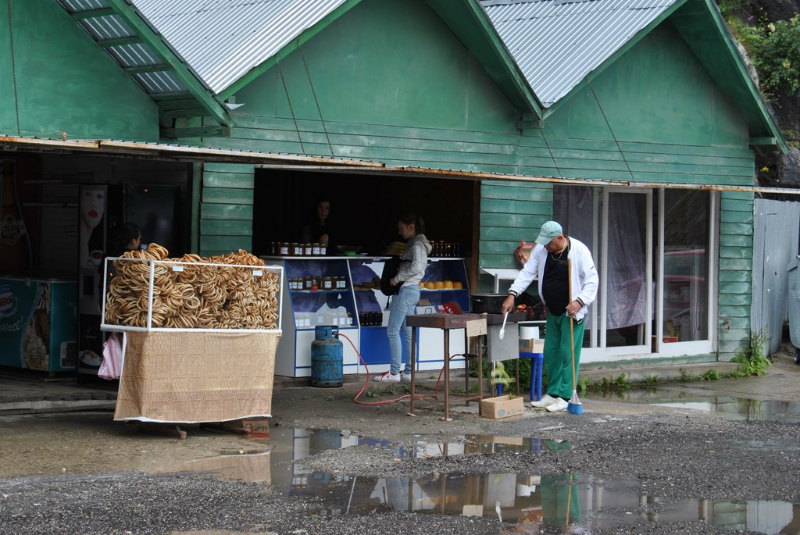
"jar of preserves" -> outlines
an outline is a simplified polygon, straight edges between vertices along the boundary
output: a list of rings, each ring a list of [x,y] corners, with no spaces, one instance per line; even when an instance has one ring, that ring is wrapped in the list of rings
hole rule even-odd
[[[313,279],[310,275],[306,275],[303,279],[303,285],[302,289],[307,290],[311,290],[311,288],[313,284]]]
[[[282,256],[288,256],[289,254],[289,243],[285,242],[281,242],[279,248],[278,254]]]
[[[336,285],[336,289],[342,290],[347,288],[346,278],[343,276],[338,276],[335,283]]]
[[[320,251],[321,246],[320,243],[313,243],[312,246],[312,256],[318,256],[321,254]]]
[[[303,252],[304,256],[312,256],[313,254],[312,244],[310,243],[305,243],[303,247]]]
[[[334,288],[333,284],[334,284],[333,280],[335,277],[326,276],[322,278],[322,289],[325,290],[333,290]]]

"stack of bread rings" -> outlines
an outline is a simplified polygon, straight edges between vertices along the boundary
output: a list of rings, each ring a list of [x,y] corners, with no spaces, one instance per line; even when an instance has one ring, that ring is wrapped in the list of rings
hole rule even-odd
[[[147,249],[127,252],[122,258],[161,261],[154,265],[152,309],[152,328],[205,329],[276,329],[278,322],[278,302],[279,282],[277,274],[263,271],[261,276],[255,276],[252,269],[232,266],[264,266],[263,260],[243,250],[233,253],[203,258],[193,254],[169,260],[167,248],[151,243]],[[106,323],[134,327],[147,327],[149,304],[150,261],[118,260],[113,262],[116,274],[110,281],[106,298]],[[183,270],[174,270],[172,266],[181,266]]]

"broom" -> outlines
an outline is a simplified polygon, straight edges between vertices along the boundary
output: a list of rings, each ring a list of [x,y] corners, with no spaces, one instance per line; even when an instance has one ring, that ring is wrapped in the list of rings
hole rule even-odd
[[[575,360],[574,335],[573,318],[570,315],[570,339],[572,363],[572,371],[573,393],[568,403],[567,409],[569,413],[578,415],[583,413],[583,408],[577,393],[576,383]],[[572,295],[571,261],[571,260],[568,259],[568,283],[570,299]]]

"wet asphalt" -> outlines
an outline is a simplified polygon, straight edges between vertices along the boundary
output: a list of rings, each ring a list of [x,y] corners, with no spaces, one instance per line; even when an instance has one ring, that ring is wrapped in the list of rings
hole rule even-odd
[[[760,510],[786,522],[776,533],[800,533],[800,425],[790,413],[800,400],[800,371],[788,353],[781,353],[766,377],[721,381],[659,385],[654,393],[629,392],[619,397],[586,397],[583,415],[527,410],[523,416],[498,421],[479,417],[474,403],[453,402],[452,421],[441,422],[441,405],[424,386],[416,415],[409,417],[407,400],[366,407],[351,401],[362,385],[350,383],[339,389],[283,388],[274,393],[272,438],[256,440],[190,425],[184,441],[157,427],[138,428],[114,421],[109,411],[0,416],[0,534],[72,534],[405,533],[767,533],[775,528],[750,511]],[[539,511],[548,512],[546,481],[560,478],[551,488],[554,497],[574,485],[573,514],[580,498],[580,515],[571,522],[543,522]],[[526,438],[526,448],[467,451],[474,436],[499,445],[510,441],[497,437]],[[404,391],[370,387],[368,402],[384,402]],[[391,499],[393,481],[414,489],[403,496],[421,499],[410,503]],[[706,410],[654,404],[672,400],[698,400]],[[517,496],[505,497],[496,482],[509,475]],[[731,411],[714,410],[714,400],[747,408],[732,418]],[[538,489],[526,496],[518,490],[521,482],[538,482]],[[492,507],[493,488],[498,489],[502,522]],[[482,503],[481,516],[464,516]],[[445,444],[456,454],[443,455]],[[759,414],[762,406],[778,409]]]

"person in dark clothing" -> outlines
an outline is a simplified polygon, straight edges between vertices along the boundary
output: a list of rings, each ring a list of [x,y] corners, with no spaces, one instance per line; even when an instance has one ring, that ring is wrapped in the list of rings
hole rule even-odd
[[[331,204],[329,200],[323,199],[316,203],[315,208],[315,213],[311,222],[306,225],[303,232],[301,240],[302,243],[319,243],[326,246],[328,254],[336,254],[334,249],[337,242],[334,229],[330,218]]]

